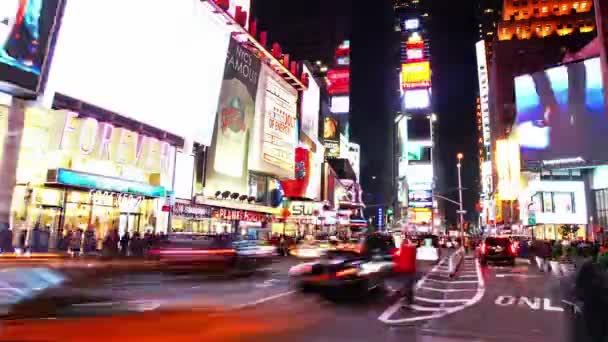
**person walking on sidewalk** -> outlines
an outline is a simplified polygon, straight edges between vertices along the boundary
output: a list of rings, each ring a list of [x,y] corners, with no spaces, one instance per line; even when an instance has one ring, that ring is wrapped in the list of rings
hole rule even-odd
[[[82,239],[83,235],[82,233],[82,229],[78,229],[72,232],[70,243],[70,249],[73,256],[79,256],[81,251]]]
[[[130,235],[128,231],[126,231],[120,240],[120,247],[121,247],[120,251],[120,255],[124,257],[126,257],[128,254],[128,249],[129,243],[131,240]]]

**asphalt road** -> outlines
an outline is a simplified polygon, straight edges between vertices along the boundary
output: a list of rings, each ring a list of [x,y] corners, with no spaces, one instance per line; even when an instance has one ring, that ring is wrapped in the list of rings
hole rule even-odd
[[[387,282],[389,290],[363,298],[345,297],[339,300],[330,300],[316,294],[295,292],[289,285],[287,274],[289,268],[300,261],[286,257],[251,277],[233,278],[211,277],[188,273],[143,273],[100,276],[46,293],[31,305],[17,308],[22,318],[28,316],[35,319],[21,326],[18,319],[8,329],[0,330],[11,334],[1,336],[3,341],[26,333],[31,336],[48,332],[45,339],[30,341],[55,341],[80,339],[51,338],[69,329],[70,322],[76,327],[90,326],[93,334],[105,325],[147,325],[146,332],[132,328],[125,335],[105,335],[109,331],[101,331],[104,340],[119,340],[128,336],[130,340],[151,340],[147,334],[154,330],[158,339],[172,337],[174,341],[220,340],[283,341],[349,341],[497,342],[525,341],[530,342],[558,341],[571,342],[569,322],[562,308],[559,287],[560,279],[540,273],[525,263],[520,263],[515,267],[490,266],[477,269],[474,259],[467,259],[460,275],[453,279],[440,278],[442,265],[437,267],[419,262],[418,269],[421,275],[433,269],[436,274],[425,285],[425,297],[454,299],[460,295],[459,289],[469,285],[478,275],[482,276],[483,296],[470,307],[438,318],[402,324],[389,325],[378,319],[389,308],[399,306],[399,299],[391,290],[399,286],[395,279]],[[221,325],[224,329],[222,333],[211,336],[204,335]],[[402,308],[402,317],[428,313],[408,312],[409,308]],[[184,325],[183,331],[166,328],[174,320],[178,326]],[[200,331],[192,331],[186,320],[194,326],[207,327]],[[160,325],[149,324],[155,320],[163,321]],[[185,332],[191,332],[195,338],[184,336]],[[470,296],[468,289],[462,295]],[[234,331],[241,331],[235,338]],[[120,329],[111,332],[118,334]]]

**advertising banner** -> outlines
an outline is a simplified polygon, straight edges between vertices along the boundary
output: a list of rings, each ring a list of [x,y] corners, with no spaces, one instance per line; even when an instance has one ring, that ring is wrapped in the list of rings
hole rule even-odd
[[[533,74],[515,77],[515,87],[517,115],[515,125],[516,136],[521,147],[521,157],[525,163],[553,165],[563,160],[579,163],[596,163],[608,160],[604,147],[608,144],[608,120],[605,103],[600,62],[600,58],[593,58],[583,61],[550,68]]]
[[[56,93],[67,96],[183,138],[210,147],[212,138],[232,28],[226,25],[213,11],[213,7],[208,1],[190,0],[175,1],[167,0],[150,1],[140,0],[121,1],[115,0],[89,0],[85,1],[65,1],[60,33],[57,38],[44,95],[44,105],[50,108]],[[175,52],[179,50],[179,62],[175,58]],[[140,15],[144,7],[146,15]]]
[[[431,78],[430,63],[429,61],[422,61],[418,62],[407,63],[402,65],[402,88],[406,89],[430,87]]]
[[[237,178],[242,177],[246,171],[245,165],[247,153],[248,139],[255,112],[258,81],[261,68],[261,61],[252,53],[239,45],[233,38],[230,42],[222,86],[217,117],[217,126],[215,138],[215,157],[213,161],[213,169],[218,173]]]
[[[604,93],[607,100],[608,98],[608,0],[594,0],[594,4],[596,21],[596,25],[598,32],[598,38],[600,42],[601,48],[600,52],[602,72],[604,80]]]
[[[298,140],[297,111],[297,91],[277,75],[270,67],[263,65],[260,80],[260,85],[258,91],[254,124],[254,132],[249,145],[249,170],[272,174],[282,179],[294,179],[295,150]]]
[[[482,126],[483,142],[484,146],[490,146],[490,118],[489,95],[489,82],[486,52],[485,45],[485,41],[481,40],[476,43],[476,51],[478,75],[480,98],[480,102],[482,117]]]
[[[516,200],[519,194],[520,184],[520,178],[521,174],[520,169],[520,154],[519,147],[516,141],[510,140],[497,140],[496,145],[496,159],[498,179],[498,191],[499,195],[502,200]]]
[[[409,207],[416,208],[432,208],[433,206],[432,193],[432,189],[420,189],[416,190],[408,189],[408,203]]]
[[[51,40],[56,28],[57,14],[63,0],[32,0],[28,1],[10,0],[2,0],[0,4],[0,81],[34,92],[38,91],[40,81],[48,54]]]
[[[348,94],[350,91],[350,68],[342,68],[338,69],[332,69],[328,71],[327,76],[327,90],[330,95],[335,95]]]
[[[319,138],[319,123],[321,90],[315,79],[312,77],[312,73],[306,64],[303,67],[303,72],[311,76],[308,88],[302,93],[301,110],[301,130],[308,136],[316,140]]]
[[[325,150],[325,154],[326,158],[340,158],[340,123],[338,119],[332,116],[327,116],[324,118],[323,131],[323,135]]]
[[[285,197],[292,198],[303,198],[313,200],[318,200],[320,196],[321,166],[321,162],[315,160],[315,156],[310,150],[303,148],[297,148],[296,151],[295,176],[295,180],[286,180],[281,182]]]

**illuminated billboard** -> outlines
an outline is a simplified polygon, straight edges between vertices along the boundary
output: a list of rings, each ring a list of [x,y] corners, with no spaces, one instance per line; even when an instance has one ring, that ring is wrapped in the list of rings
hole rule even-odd
[[[431,104],[430,93],[430,88],[424,89],[410,89],[405,91],[403,98],[403,107],[407,110],[411,110],[424,109],[429,108]]]
[[[308,136],[316,140],[319,135],[319,125],[320,103],[321,90],[315,79],[311,79],[307,89],[302,93],[301,108],[301,130]],[[312,73],[305,63],[303,66],[303,72],[311,76],[312,78]]]
[[[331,97],[331,103],[330,110],[331,112],[336,114],[343,113],[348,113],[350,110],[350,97],[346,95],[344,96],[335,96]]]
[[[284,196],[290,198],[304,198],[313,200],[318,199],[320,192],[320,182],[321,178],[320,171],[320,162],[316,166],[313,153],[309,150],[304,148],[297,148],[295,152],[295,179],[291,180],[285,180],[281,182],[282,187],[284,191]]]
[[[415,30],[419,28],[420,24],[419,19],[415,18],[411,19],[406,19],[404,25],[406,30]]]
[[[424,58],[424,50],[420,48],[410,48],[412,49],[407,49],[406,54],[408,60],[419,60]]]
[[[525,164],[530,163],[552,165],[561,163],[576,164],[591,162],[597,163],[608,160],[608,156],[605,152],[605,147],[608,143],[608,118],[607,120],[601,69],[599,57],[550,68],[533,74],[515,77],[515,87],[517,115],[515,125],[515,131],[521,150],[521,156]]]
[[[326,79],[328,93],[331,95],[335,95],[348,94],[350,91],[350,68],[341,68],[339,69],[332,69],[328,71]]]
[[[417,88],[430,87],[431,78],[430,63],[429,61],[423,61],[419,62],[415,62],[402,64],[402,88],[405,89]]]
[[[38,92],[42,73],[46,62],[51,40],[58,26],[57,14],[62,2],[61,0],[44,0],[32,1],[2,0],[0,4],[0,81],[6,83],[8,92],[13,92],[15,86],[31,92]]]
[[[498,179],[498,191],[499,195],[502,200],[516,200],[518,197],[521,183],[520,158],[520,152],[518,144],[515,140],[504,140],[496,140],[496,159]]]
[[[482,134],[484,146],[490,146],[491,140],[490,116],[489,95],[489,80],[485,45],[485,41],[481,40],[476,43],[476,51],[478,75],[480,98],[480,103],[482,118]]]
[[[124,1],[89,0],[85,1],[67,1],[62,19],[61,31],[58,36],[45,92],[45,102],[51,103],[56,92],[121,115],[209,147],[211,142],[232,28],[217,18],[212,5],[206,2],[161,0],[152,2],[134,1]],[[237,57],[231,61],[243,63],[239,66],[248,78],[257,82],[256,70],[251,66],[256,61]],[[171,53],[179,50],[179,62]],[[142,13],[144,7],[146,15],[137,15]]]
[[[408,206],[414,208],[433,208],[432,189],[419,189],[415,190],[409,189],[408,192]]]
[[[295,151],[298,142],[297,119],[297,103],[298,95],[297,91],[278,75],[267,65],[263,65],[257,97],[253,136],[249,144],[249,170],[275,175],[280,178],[294,179]]]

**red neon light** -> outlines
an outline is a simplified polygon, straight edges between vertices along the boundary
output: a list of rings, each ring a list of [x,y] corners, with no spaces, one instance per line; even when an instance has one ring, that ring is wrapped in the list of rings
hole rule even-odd
[[[344,68],[342,69],[332,69],[328,71],[327,76],[327,88],[330,95],[344,94],[348,94],[350,90],[350,68]]]

